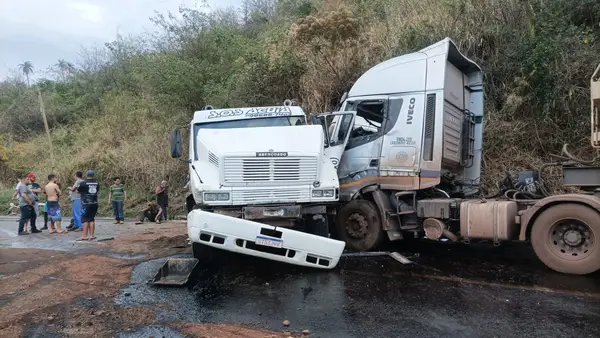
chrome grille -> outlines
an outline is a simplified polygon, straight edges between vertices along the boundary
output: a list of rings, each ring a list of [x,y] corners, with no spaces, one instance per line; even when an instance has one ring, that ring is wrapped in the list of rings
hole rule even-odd
[[[249,184],[262,185],[269,185],[285,183],[304,184],[312,184],[317,178],[317,170],[318,166],[316,157],[300,157],[268,158],[229,157],[224,159],[224,183],[227,185],[245,185]]]
[[[267,202],[271,203],[286,202],[294,202],[304,200],[308,200],[310,197],[310,187],[304,188],[278,189],[263,189],[241,190],[232,190],[232,201],[234,204],[245,203],[262,203]]]

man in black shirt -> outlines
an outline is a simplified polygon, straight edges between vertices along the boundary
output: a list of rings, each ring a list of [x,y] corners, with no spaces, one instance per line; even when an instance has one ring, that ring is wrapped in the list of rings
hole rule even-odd
[[[83,212],[82,217],[83,227],[83,231],[81,240],[91,240],[95,239],[95,218],[98,208],[98,198],[100,187],[98,182],[94,179],[95,173],[93,170],[87,170],[87,178],[77,187],[77,191],[80,193]]]

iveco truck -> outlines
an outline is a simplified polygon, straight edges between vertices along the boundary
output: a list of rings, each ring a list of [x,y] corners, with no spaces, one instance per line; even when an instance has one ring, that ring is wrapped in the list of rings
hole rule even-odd
[[[204,248],[209,247],[300,265],[326,269],[335,267],[345,246],[344,242],[330,238],[328,221],[335,212],[339,198],[339,183],[335,166],[325,154],[325,136],[320,125],[308,125],[305,112],[287,100],[282,106],[218,109],[209,106],[195,113],[189,127],[188,158],[184,161],[189,165],[188,228],[188,235],[193,244],[194,256],[200,256]],[[172,135],[172,157],[182,157],[181,134],[177,128]]]
[[[366,251],[374,249],[384,240],[398,241],[408,238],[425,238],[436,241],[443,239],[466,243],[485,240],[498,245],[505,241],[529,241],[541,261],[556,271],[572,274],[585,274],[600,270],[600,168],[590,167],[588,162],[574,159],[564,147],[563,159],[568,161],[563,170],[565,184],[586,189],[588,193],[549,196],[540,179],[543,170],[520,173],[517,183],[495,198],[482,196],[479,188],[483,145],[484,101],[484,73],[478,65],[460,52],[453,41],[447,38],[417,52],[390,59],[375,66],[361,76],[343,99],[340,112],[317,116],[312,120],[321,124],[334,146],[325,149],[326,153],[337,166],[340,185],[340,204],[336,214],[335,231],[351,251]],[[592,105],[592,146],[599,149],[600,74],[598,68],[591,79]],[[350,124],[349,138],[345,123]]]

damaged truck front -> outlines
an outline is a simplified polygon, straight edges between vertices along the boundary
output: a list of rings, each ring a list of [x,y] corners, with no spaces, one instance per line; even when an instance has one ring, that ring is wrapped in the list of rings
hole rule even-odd
[[[199,258],[209,247],[299,265],[327,269],[336,267],[346,243],[329,238],[329,221],[339,198],[339,185],[336,169],[329,158],[324,155],[324,138],[321,126],[307,125],[305,112],[287,100],[283,106],[227,109],[214,109],[209,106],[195,113],[189,129],[189,153],[186,162],[189,167],[189,195],[186,202],[188,214],[188,235],[193,245],[194,257]],[[176,128],[171,136],[173,158],[182,157],[182,135]]]

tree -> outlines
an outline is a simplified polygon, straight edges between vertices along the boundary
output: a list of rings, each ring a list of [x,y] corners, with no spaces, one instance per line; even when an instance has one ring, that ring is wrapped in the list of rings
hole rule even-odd
[[[75,68],[73,64],[63,59],[59,59],[55,66],[59,69],[59,70],[62,76],[63,81],[64,80],[70,75],[74,72]]]
[[[24,62],[18,65],[19,69],[26,77],[28,86],[30,86],[30,75],[33,73],[34,67],[31,61],[24,61]]]

